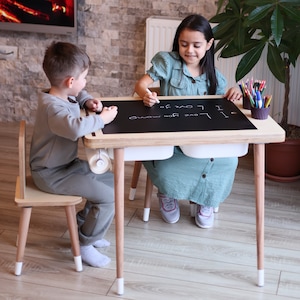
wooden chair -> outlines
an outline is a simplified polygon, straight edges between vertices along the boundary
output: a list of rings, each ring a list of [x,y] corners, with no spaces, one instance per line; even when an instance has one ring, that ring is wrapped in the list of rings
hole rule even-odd
[[[46,193],[38,189],[34,184],[31,176],[26,176],[26,123],[23,119],[20,123],[19,140],[19,175],[16,180],[15,199],[16,205],[21,208],[19,224],[19,230],[17,240],[17,249],[15,271],[15,275],[21,275],[24,255],[32,209],[34,207],[42,207],[57,206],[64,207],[65,209],[72,247],[73,254],[76,267],[76,271],[82,271],[82,263],[80,251],[75,205],[82,202],[82,197],[78,196],[59,195]]]
[[[153,189],[153,185],[151,180],[148,174],[147,173],[146,185],[146,189],[145,191],[144,202],[143,221],[147,222],[149,219],[151,206],[151,202]],[[142,161],[135,161],[134,166],[129,195],[129,200],[134,200],[137,186],[139,178],[142,165]],[[192,202],[190,202],[190,213],[191,217],[195,217],[196,211],[196,204]],[[216,213],[219,211],[219,207],[215,207],[214,209],[214,213]]]
[[[147,222],[149,220],[151,204],[151,200],[153,188],[153,185],[150,178],[148,174],[147,174],[145,195],[144,200],[143,221]],[[141,169],[142,165],[142,161],[135,161],[132,179],[131,182],[130,190],[129,195],[129,200],[134,200],[137,186]],[[196,204],[192,202],[190,202],[190,214],[193,218],[196,214]],[[160,94],[160,88],[158,87],[152,87],[149,89],[153,92],[156,92],[159,97]],[[214,213],[216,213],[219,211],[219,207],[215,207],[214,209]]]

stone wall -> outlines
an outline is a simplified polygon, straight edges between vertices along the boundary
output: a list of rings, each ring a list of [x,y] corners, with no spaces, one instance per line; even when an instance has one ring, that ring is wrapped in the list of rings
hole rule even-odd
[[[87,89],[94,97],[109,96],[120,96],[132,94],[135,82],[144,72],[145,48],[145,26],[147,17],[155,15],[177,17],[183,18],[192,13],[200,13],[208,19],[216,13],[215,0],[175,0],[171,1],[123,0],[78,0],[78,28],[77,35],[71,36],[5,31],[0,31],[0,45],[18,46],[18,56],[16,60],[8,61],[0,60],[0,86],[1,90],[0,99],[0,121],[16,121],[23,119],[33,123],[37,104],[37,92],[42,89],[50,87],[41,66],[45,49],[53,40],[59,40],[75,43],[86,50],[90,57],[92,62],[88,77]]]

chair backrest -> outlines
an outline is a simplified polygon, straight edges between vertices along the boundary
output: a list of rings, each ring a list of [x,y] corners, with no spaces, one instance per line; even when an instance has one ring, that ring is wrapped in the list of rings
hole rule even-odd
[[[21,119],[20,123],[19,136],[18,142],[19,154],[19,189],[20,187],[19,195],[21,199],[25,199],[26,176],[26,121]]]

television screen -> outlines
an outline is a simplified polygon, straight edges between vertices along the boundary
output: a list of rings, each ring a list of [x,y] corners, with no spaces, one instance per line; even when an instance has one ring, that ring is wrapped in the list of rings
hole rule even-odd
[[[0,30],[9,30],[46,33],[63,34],[72,34],[76,32],[76,15],[77,9],[76,4],[76,0],[0,0]]]

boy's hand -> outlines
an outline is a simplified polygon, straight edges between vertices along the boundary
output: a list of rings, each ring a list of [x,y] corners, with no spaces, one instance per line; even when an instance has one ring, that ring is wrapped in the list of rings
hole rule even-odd
[[[109,107],[103,107],[102,112],[101,111],[100,115],[105,125],[108,124],[114,120],[118,112],[118,107],[116,106],[111,106]]]
[[[242,94],[239,88],[235,87],[231,87],[226,93],[224,96],[224,98],[226,98],[231,101],[239,100],[242,99]]]
[[[103,105],[101,101],[98,99],[90,99],[85,102],[86,109],[87,108],[91,111],[95,112],[100,111],[103,109]]]

